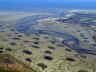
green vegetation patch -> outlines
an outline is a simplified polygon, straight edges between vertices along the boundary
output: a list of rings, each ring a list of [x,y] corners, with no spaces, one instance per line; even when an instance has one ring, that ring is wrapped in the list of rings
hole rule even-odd
[[[0,72],[17,72],[15,71],[2,68],[0,68]]]

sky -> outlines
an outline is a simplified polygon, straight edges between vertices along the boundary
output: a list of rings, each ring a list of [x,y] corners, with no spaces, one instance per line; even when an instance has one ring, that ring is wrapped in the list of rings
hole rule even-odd
[[[96,2],[96,0],[0,0],[0,2],[7,2],[5,1],[10,2],[34,2],[32,1],[37,2]]]
[[[36,7],[43,8],[67,8],[65,9],[69,8],[68,9],[72,8],[81,9],[96,9],[96,0],[0,0],[0,10],[3,10],[1,9],[6,10],[22,10],[26,9],[27,10],[31,10],[31,9]]]

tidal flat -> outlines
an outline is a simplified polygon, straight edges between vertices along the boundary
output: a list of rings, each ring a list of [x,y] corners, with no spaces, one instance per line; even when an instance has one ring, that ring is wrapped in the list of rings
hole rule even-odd
[[[58,10],[54,10],[59,12],[47,12],[49,11],[43,12],[44,11],[38,12],[14,12],[16,11],[10,12],[5,12],[1,11],[0,14],[0,71],[5,72],[6,72],[6,70],[11,72],[10,70],[17,72],[96,72],[96,12],[95,10],[89,11],[91,10],[67,10],[62,9]],[[13,69],[11,68],[12,66],[13,68]]]

